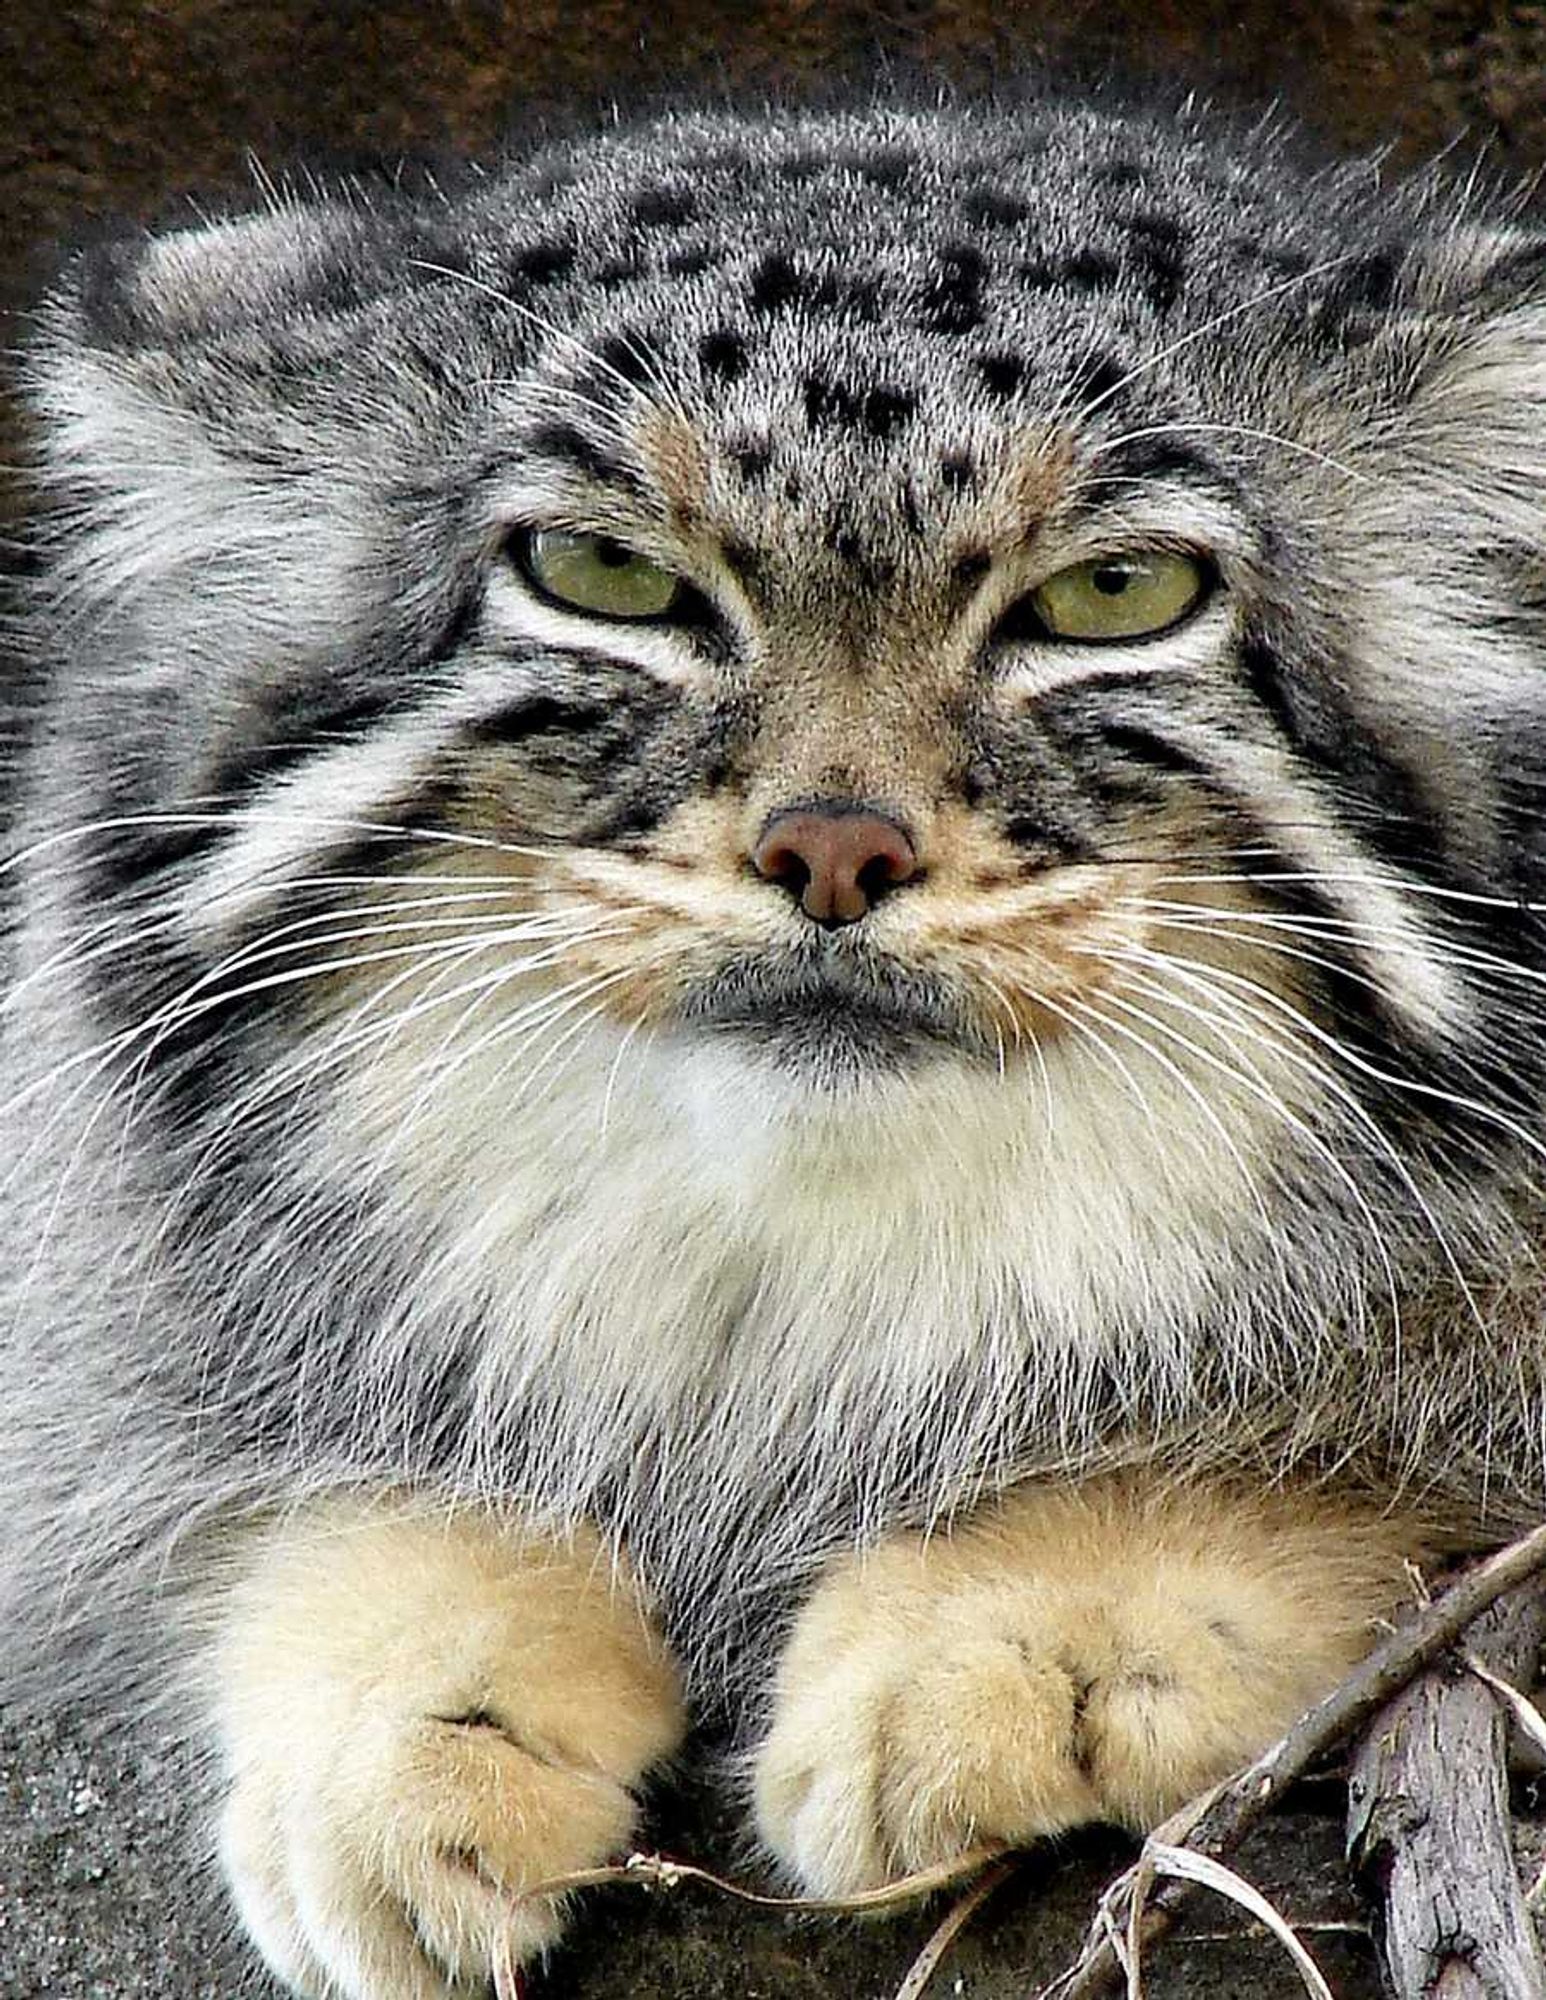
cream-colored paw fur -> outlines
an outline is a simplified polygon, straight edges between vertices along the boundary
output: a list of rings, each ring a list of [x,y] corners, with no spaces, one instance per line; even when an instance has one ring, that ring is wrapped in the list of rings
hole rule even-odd
[[[230,1781],[220,1826],[220,1851],[240,1914],[272,1969],[307,2000],[455,2000],[483,1992],[504,1935],[518,1963],[554,1939],[561,1912],[545,1900],[512,1911],[511,1893],[549,1877],[597,1864],[631,1841],[638,1780],[677,1745],[684,1724],[676,1672],[633,1586],[588,1535],[557,1544],[477,1516],[385,1502],[316,1510],[272,1531],[228,1601],[213,1658],[216,1713]]]
[[[771,1725],[754,1762],[758,1830],[773,1853],[808,1889],[834,1895],[874,1886],[992,1839],[1015,1843],[1097,1819],[1145,1828],[1264,1747],[1357,1660],[1404,1587],[1403,1560],[1424,1553],[1416,1527],[1314,1496],[1241,1497],[1115,1480],[1077,1489],[1022,1488],[947,1536],[898,1538],[829,1569],[799,1617],[775,1684]]]

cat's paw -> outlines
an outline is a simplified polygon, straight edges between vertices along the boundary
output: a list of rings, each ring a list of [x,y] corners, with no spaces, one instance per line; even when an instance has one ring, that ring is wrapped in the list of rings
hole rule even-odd
[[[217,1696],[230,1780],[220,1826],[220,1853],[240,1915],[271,1968],[306,2000],[458,2000],[483,1993],[502,1955],[515,1965],[552,1942],[562,1913],[555,1900],[517,1901],[534,1884],[600,1863],[626,1849],[635,1830],[639,1781],[681,1738],[682,1714],[676,1674],[626,1578],[618,1576],[594,1546],[524,1541],[479,1520],[400,1515],[287,1528],[237,1593],[219,1654]]]
[[[1263,1748],[1347,1669],[1369,1643],[1369,1622],[1400,1588],[1396,1536],[1355,1531],[1316,1568],[1315,1537],[1244,1508],[1236,1521],[1185,1495],[1127,1515],[1119,1488],[1081,1512],[1068,1495],[1013,1500],[986,1528],[930,1543],[903,1539],[829,1570],[799,1617],[775,1685],[772,1715],[752,1771],[760,1836],[796,1879],[819,1894],[844,1894],[879,1885],[991,1841],[1017,1844],[1096,1819],[1147,1827]]]

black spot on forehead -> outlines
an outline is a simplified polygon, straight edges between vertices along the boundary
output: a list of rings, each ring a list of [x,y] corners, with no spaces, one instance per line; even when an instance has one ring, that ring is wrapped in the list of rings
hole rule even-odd
[[[596,355],[606,371],[630,385],[637,385],[655,378],[660,373],[659,358],[648,335],[636,328],[623,328],[604,336],[596,345]]]
[[[804,295],[806,283],[790,258],[782,253],[773,253],[764,257],[753,272],[748,295],[753,310],[765,314],[780,312],[798,303]]]
[[[637,283],[650,275],[649,266],[637,251],[630,251],[625,254],[609,258],[600,263],[589,275],[589,281],[602,289],[611,290]]]
[[[1125,224],[1133,263],[1151,304],[1163,315],[1170,310],[1180,293],[1186,272],[1186,251],[1191,239],[1190,232],[1172,218],[1151,213],[1128,218]]]
[[[1030,210],[1023,200],[991,188],[973,190],[964,196],[961,203],[962,212],[970,223],[985,227],[1007,227],[1026,221]]]
[[[743,337],[731,331],[721,328],[703,337],[698,348],[700,364],[704,372],[727,382],[737,381],[745,374],[748,363],[748,350]]]
[[[511,254],[508,270],[512,280],[536,284],[553,282],[568,276],[576,263],[576,245],[569,238],[547,238],[516,248]]]
[[[694,196],[685,189],[665,187],[647,189],[634,197],[630,210],[633,220],[641,227],[650,228],[678,226],[694,219],[699,209]]]
[[[895,564],[867,548],[863,538],[849,521],[838,514],[829,523],[825,539],[827,547],[837,559],[855,571],[866,588],[879,590],[895,579]]]
[[[901,148],[883,146],[875,149],[847,149],[835,155],[833,164],[843,171],[882,187],[896,187],[909,176],[915,163],[912,155]]]
[[[753,310],[764,316],[800,309],[868,324],[879,320],[882,298],[879,280],[866,274],[804,268],[789,254],[780,250],[764,254],[753,271],[747,297]]]
[[[971,331],[982,323],[984,316],[983,290],[989,273],[984,257],[971,244],[955,243],[941,249],[935,269],[927,277],[922,287],[919,320],[926,329],[952,335]]]
[[[1227,249],[1245,264],[1259,266],[1272,274],[1286,278],[1300,275],[1309,267],[1310,259],[1306,253],[1293,245],[1262,241],[1256,238],[1236,235],[1227,239]]]
[[[1000,401],[1010,401],[1024,388],[1028,379],[1028,370],[1025,362],[1018,356],[1006,353],[995,353],[979,357],[975,365],[984,387],[991,396]]]
[[[1318,292],[1311,324],[1317,335],[1335,341],[1353,344],[1371,337],[1379,329],[1394,300],[1401,272],[1401,253],[1391,248],[1382,248],[1336,266]]]
[[[719,253],[713,248],[703,244],[673,252],[666,260],[666,269],[670,274],[680,276],[695,276],[714,266],[719,260]]]
[[[1076,253],[1063,264],[1061,272],[1062,282],[1077,290],[1095,292],[1108,290],[1116,283],[1120,270],[1119,260],[1109,252],[1092,248],[1086,248]]]
[[[866,430],[877,439],[886,440],[912,416],[916,408],[916,398],[911,392],[885,387],[870,390],[864,400],[863,423]]]
[[[623,354],[624,345],[619,336],[614,335],[597,344],[567,378],[565,388],[576,400],[610,412],[616,412],[642,377],[637,368],[637,357]],[[622,369],[615,365],[614,354],[627,362]]]
[[[1077,406],[1083,408],[1114,400],[1126,384],[1132,373],[1130,365],[1109,353],[1094,353],[1085,358],[1077,371],[1072,386]]]
[[[915,411],[916,399],[910,392],[888,387],[861,388],[814,374],[806,376],[802,390],[807,423],[810,428],[833,427],[851,429],[882,442],[889,439]]]
[[[962,450],[942,455],[939,462],[941,479],[948,489],[955,492],[973,491],[977,482],[977,468],[971,456]]]
[[[727,447],[730,458],[744,480],[751,484],[759,484],[764,481],[773,461],[773,453],[769,441],[764,438],[747,438],[730,443]]]
[[[1178,248],[1191,241],[1193,232],[1174,216],[1151,210],[1145,210],[1125,218],[1122,225],[1134,237]]]

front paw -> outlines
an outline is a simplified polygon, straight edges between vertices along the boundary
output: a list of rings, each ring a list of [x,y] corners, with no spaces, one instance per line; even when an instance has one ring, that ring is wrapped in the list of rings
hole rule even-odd
[[[770,1724],[752,1768],[756,1817],[762,1839],[798,1882],[829,1896],[871,1888],[993,1841],[1016,1845],[1092,1820],[1147,1827],[1262,1749],[1343,1674],[1369,1642],[1370,1622],[1401,1588],[1399,1531],[1342,1517],[1320,1534],[1252,1507],[1219,1508],[1187,1494],[1136,1502],[1114,1487],[1083,1501],[1078,1494],[1015,1495],[986,1521],[932,1542],[907,1537],[832,1567],[799,1617],[776,1682]]]
[[[534,1883],[596,1865],[625,1849],[633,1836],[641,1778],[679,1742],[683,1722],[675,1672],[627,1580],[615,1574],[592,1541],[561,1546],[520,1538],[466,1515],[449,1522],[401,1513],[284,1531],[237,1594],[218,1658],[220,1716],[231,1780],[220,1824],[220,1852],[240,1915],[271,1968],[306,2000],[461,2000],[484,1991],[499,1962],[520,1963],[553,1941],[562,1918],[554,1900],[517,1901]]]

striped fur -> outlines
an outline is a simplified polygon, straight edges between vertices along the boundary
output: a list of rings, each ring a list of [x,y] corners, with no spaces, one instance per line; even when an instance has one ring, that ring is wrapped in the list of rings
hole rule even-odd
[[[87,256],[47,302],[30,364],[43,496],[33,626],[48,695],[21,785],[13,986],[3,1014],[6,1547],[0,1553],[0,1685],[17,1699],[160,1676],[181,1606],[204,1606],[235,1525],[346,1487],[412,1488],[602,1529],[628,1551],[708,1701],[759,1667],[758,1621],[833,1553],[1029,1478],[1127,1466],[1336,1481],[1433,1510],[1456,1542],[1500,1533],[1545,1497],[1536,1251],[1541,1133],[1546,624],[1539,452],[1546,398],[1542,238],[1511,198],[1434,177],[1387,189],[1367,166],[1308,169],[1284,134],[1104,108],[689,116],[562,145],[459,184],[285,191],[243,214]],[[878,806],[911,829],[922,869],[849,930],[819,931],[748,860],[771,813],[831,796]],[[1028,593],[1071,562],[1153,544],[1199,552],[1215,584],[1192,617],[1141,644],[1059,645],[1024,622]],[[511,560],[511,534],[531,523],[606,534],[687,579],[690,617],[613,624],[541,599]]]

